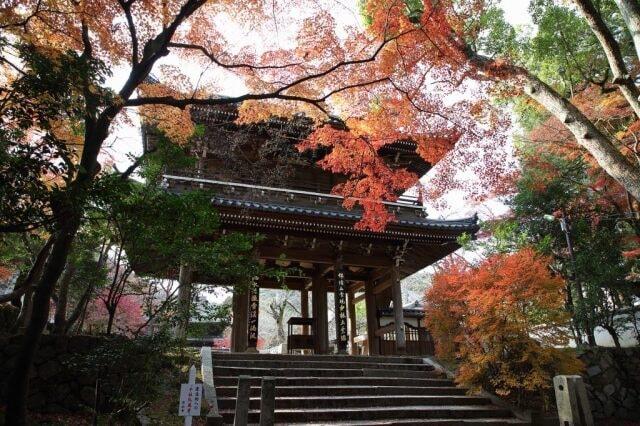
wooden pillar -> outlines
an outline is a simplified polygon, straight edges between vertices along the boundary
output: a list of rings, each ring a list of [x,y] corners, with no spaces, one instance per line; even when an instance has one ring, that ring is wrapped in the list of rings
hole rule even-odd
[[[233,319],[231,341],[231,352],[242,352],[246,351],[248,344],[247,335],[248,305],[248,293],[247,289],[244,288],[240,289],[234,289],[232,301]]]
[[[191,293],[192,281],[192,270],[187,264],[181,264],[179,272],[179,276],[178,280],[179,284],[178,291],[178,312],[179,316],[178,320],[178,324],[176,332],[176,337],[179,339],[185,339],[187,336],[187,330],[190,318]]]
[[[378,328],[378,323],[376,301],[376,297],[373,291],[374,282],[369,280],[365,282],[365,299],[367,323],[367,335],[369,355],[380,355],[380,347],[379,338],[375,335]]]
[[[327,293],[327,281],[318,270],[314,275],[312,281],[312,313],[315,325],[315,333],[314,340],[315,344],[314,353],[319,354],[327,354],[329,345],[328,330]]]
[[[300,294],[301,304],[301,310],[300,310],[302,318],[309,318],[309,301],[308,290],[306,289],[302,289]],[[308,335],[309,333],[309,327],[305,325],[305,326],[302,327],[302,334],[304,335]]]
[[[357,331],[356,322],[356,313],[354,299],[354,292],[349,290],[347,299],[348,315],[349,334],[350,354],[353,355],[357,355],[358,353],[356,349],[354,339],[356,336]]]
[[[393,267],[391,276],[392,282],[392,296],[394,315],[395,331],[396,337],[395,341],[396,345],[396,354],[402,354],[406,353],[406,341],[404,321],[401,289],[399,271],[399,261],[396,259],[396,263]]]
[[[257,283],[257,279],[253,279],[249,290],[248,309],[248,343],[247,352],[257,353],[259,314],[259,288]]]
[[[347,352],[348,334],[347,329],[347,322],[346,281],[341,254],[336,259],[334,270],[334,303],[336,339],[337,352],[340,354],[346,354]]]

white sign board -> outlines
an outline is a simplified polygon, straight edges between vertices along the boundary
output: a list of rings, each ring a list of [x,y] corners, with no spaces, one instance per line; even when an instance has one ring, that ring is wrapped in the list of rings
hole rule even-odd
[[[179,416],[200,416],[202,393],[202,384],[189,383],[185,384],[181,384],[179,410]]]

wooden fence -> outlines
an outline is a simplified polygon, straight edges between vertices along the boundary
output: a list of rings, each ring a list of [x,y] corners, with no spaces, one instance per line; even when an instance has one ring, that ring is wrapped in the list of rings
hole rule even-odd
[[[434,355],[435,351],[434,341],[428,331],[422,327],[415,327],[405,322],[406,355],[421,356]],[[396,345],[395,324],[393,323],[379,329],[376,334],[380,337],[380,349],[381,355],[396,355]]]

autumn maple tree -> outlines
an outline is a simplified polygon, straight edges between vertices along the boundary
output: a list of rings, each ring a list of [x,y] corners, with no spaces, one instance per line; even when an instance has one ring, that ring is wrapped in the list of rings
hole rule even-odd
[[[573,1],[580,15],[570,9],[566,17],[574,17],[578,24],[588,23],[588,34],[563,48],[568,41],[558,37],[562,30],[547,33],[552,40],[538,53],[542,58],[553,57],[556,49],[564,51],[571,60],[553,76],[543,74],[546,69],[538,67],[542,59],[531,60],[531,52],[535,52],[535,41],[518,39],[516,30],[506,23],[492,1],[448,1],[402,2],[387,9],[389,2],[370,1],[365,3],[364,12],[371,20],[370,31],[381,33],[391,26],[401,31],[419,22],[419,28],[398,39],[396,51],[391,51],[380,61],[394,70],[389,84],[405,95],[404,101],[414,108],[406,108],[415,117],[410,121],[416,125],[423,124],[422,115],[443,117],[439,134],[451,123],[467,137],[473,138],[476,144],[487,138],[500,140],[500,132],[495,132],[503,118],[489,107],[478,88],[483,87],[501,98],[525,97],[538,104],[561,124],[580,146],[587,150],[597,164],[635,198],[640,198],[640,166],[629,150],[597,122],[593,120],[559,88],[554,80],[577,60],[573,55],[582,39],[595,37],[595,45],[601,48],[594,53],[607,58],[603,61],[591,58],[591,64],[603,65],[594,76],[594,82],[602,78],[620,92],[637,117],[637,90],[633,82],[633,70],[629,64],[638,64],[637,54],[629,52],[619,38],[635,33],[640,12],[635,4],[627,1],[609,2]],[[443,93],[461,92],[465,94],[472,92],[475,96],[463,96],[468,105],[462,110],[474,115],[458,114],[448,108]],[[482,132],[464,119],[484,117],[494,132]],[[505,169],[495,165],[485,149],[485,169],[494,172],[482,176],[500,175]],[[532,10],[564,7],[545,0],[532,2]],[[406,5],[414,7],[411,20],[406,13]],[[466,149],[460,158],[467,158],[474,149]],[[625,18],[621,21],[613,16],[621,16]],[[449,185],[453,179],[444,179]],[[433,120],[428,126],[435,128]],[[622,14],[613,14],[618,9]],[[584,76],[591,77],[587,71]]]
[[[460,384],[476,389],[488,389],[516,401],[521,405],[533,404],[535,399],[548,403],[553,376],[557,374],[574,374],[580,371],[580,363],[569,353],[556,348],[568,344],[566,329],[568,316],[564,309],[563,282],[557,277],[552,276],[548,267],[550,260],[538,254],[532,248],[524,248],[516,252],[495,254],[473,266],[461,259],[451,261],[434,275],[432,287],[425,294],[425,315],[426,325],[435,338],[438,355],[446,359],[458,358],[460,365],[456,379]]]

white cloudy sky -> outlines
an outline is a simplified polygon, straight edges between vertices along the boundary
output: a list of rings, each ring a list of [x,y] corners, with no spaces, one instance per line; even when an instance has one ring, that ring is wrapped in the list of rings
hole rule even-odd
[[[106,143],[103,152],[103,158],[109,157],[115,161],[117,168],[121,170],[131,163],[130,156],[140,155],[142,148],[141,136],[139,129],[139,123],[134,115],[132,126],[125,126],[118,128],[111,139]],[[452,192],[449,196],[449,207],[445,210],[430,209],[429,213],[433,217],[443,217],[450,218],[469,215],[476,211],[480,214],[481,218],[486,218],[504,213],[505,209],[504,205],[494,200],[487,202],[482,205],[471,205],[462,201],[458,194]],[[505,12],[506,19],[513,25],[530,25],[530,19],[527,10],[529,1],[523,0],[502,0],[501,4]],[[225,95],[241,95],[245,88],[237,78],[224,77]],[[168,57],[162,62],[181,66],[184,72],[192,77],[194,81],[198,78],[200,67],[187,63],[178,61],[174,58]],[[127,76],[127,69],[120,69],[115,72],[113,76],[108,82],[110,86],[117,90],[121,87]],[[242,36],[242,30],[230,24],[230,20],[221,20],[220,24],[228,27],[222,32],[236,34],[235,38],[240,40]],[[342,14],[344,19],[358,19],[354,7],[351,13]]]

